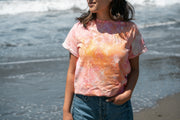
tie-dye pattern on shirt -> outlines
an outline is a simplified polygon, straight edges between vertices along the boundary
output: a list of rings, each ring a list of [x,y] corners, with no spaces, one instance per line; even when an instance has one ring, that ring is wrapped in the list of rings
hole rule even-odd
[[[62,45],[78,58],[77,62],[76,67],[74,82],[75,94],[81,94],[91,96],[106,96],[110,97],[122,93],[124,90],[124,88],[127,83],[127,76],[129,72],[130,74],[131,69],[130,65],[129,60],[147,51],[147,47],[146,47],[143,39],[135,23],[131,22],[125,22],[105,21],[97,20],[95,21],[91,21],[88,25],[88,29],[85,29],[81,23],[76,23],[70,31],[66,39]]]

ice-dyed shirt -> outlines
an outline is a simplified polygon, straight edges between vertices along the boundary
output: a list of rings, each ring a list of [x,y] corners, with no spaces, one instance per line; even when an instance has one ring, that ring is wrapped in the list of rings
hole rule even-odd
[[[74,89],[75,87],[74,93],[79,94],[91,96],[106,96],[110,97],[122,93],[124,90],[124,88],[127,83],[127,75],[131,72],[131,68],[129,60],[147,51],[147,47],[146,47],[143,39],[135,23],[131,22],[113,21],[103,21],[98,19],[92,21],[88,23],[88,29],[85,29],[81,23],[77,22],[72,28],[66,38],[63,44],[62,44],[64,48],[68,49],[72,54],[78,58],[77,60],[75,73],[74,84]]]

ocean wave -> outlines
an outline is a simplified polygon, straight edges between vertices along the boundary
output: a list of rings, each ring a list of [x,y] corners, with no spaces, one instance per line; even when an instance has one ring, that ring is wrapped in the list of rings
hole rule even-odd
[[[27,1],[19,0],[2,0],[4,1],[0,1],[0,15],[13,14],[17,14],[27,12],[43,12],[57,10],[59,11],[64,10],[70,10],[68,9],[76,10],[78,9],[83,10],[87,8],[87,2],[84,0],[65,0],[67,1],[61,0],[26,0]],[[180,2],[179,0],[173,0],[169,1],[165,0],[128,0],[130,3],[138,5],[150,5],[163,6],[175,4]]]
[[[28,1],[18,0],[14,0],[10,1],[0,1],[0,15],[11,14],[17,14],[27,12],[41,12],[57,10],[59,11],[63,10],[74,9],[83,9],[87,8],[87,4],[86,1],[82,0],[72,0],[74,1],[68,0],[65,1],[61,0],[42,0]]]
[[[165,22],[153,23],[152,23],[141,25],[139,25],[139,28],[143,28],[156,27],[162,26],[171,25],[175,24],[180,23],[180,21],[169,21]]]
[[[58,61],[62,61],[68,59],[65,57],[61,56],[61,58],[53,58],[41,59],[27,60],[19,61],[5,62],[1,62],[0,65],[11,65],[24,64],[33,63],[37,63],[50,62]]]
[[[175,53],[161,52],[152,50],[148,50],[150,51],[145,54],[150,55],[158,55],[166,57],[180,57],[180,54],[179,53]]]
[[[166,6],[175,4],[180,3],[180,1],[178,0],[126,0],[133,4],[138,5],[144,5],[142,6],[147,5],[161,6]]]
[[[12,47],[25,46],[31,46],[35,44],[31,43],[16,43],[10,42],[12,43],[8,42],[4,42],[6,43],[0,43],[0,47],[3,47],[1,48],[6,47],[4,48],[8,47]]]
[[[1,42],[0,47],[17,47],[18,45],[14,43],[2,43]]]
[[[9,79],[24,79],[25,77],[39,75],[45,75],[45,73],[41,72],[29,72],[31,73],[27,73],[15,75],[10,76],[12,75],[6,77]]]

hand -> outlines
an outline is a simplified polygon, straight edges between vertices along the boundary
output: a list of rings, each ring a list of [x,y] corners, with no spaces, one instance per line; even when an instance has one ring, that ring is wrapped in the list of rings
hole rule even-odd
[[[112,97],[106,100],[106,102],[112,102],[117,105],[121,105],[128,101],[131,97],[131,92],[129,91],[124,91],[123,93],[118,95],[114,97]]]
[[[69,112],[63,111],[63,120],[73,120],[72,114]]]

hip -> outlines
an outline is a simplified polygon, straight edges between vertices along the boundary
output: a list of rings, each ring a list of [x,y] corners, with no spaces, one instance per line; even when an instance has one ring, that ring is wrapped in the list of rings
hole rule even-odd
[[[106,98],[107,99],[110,97],[106,97],[102,96],[103,97],[95,96],[87,96],[79,94],[75,94],[74,97],[73,102],[72,113],[74,120],[133,120],[133,113],[132,109],[131,100],[128,100],[128,101],[121,105],[117,105],[112,102],[106,102]]]

